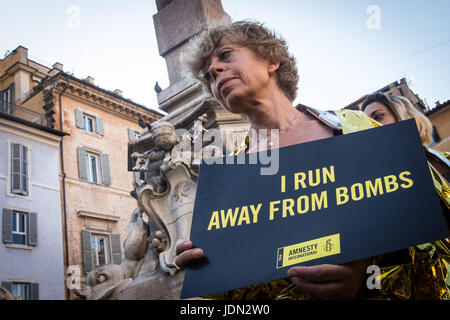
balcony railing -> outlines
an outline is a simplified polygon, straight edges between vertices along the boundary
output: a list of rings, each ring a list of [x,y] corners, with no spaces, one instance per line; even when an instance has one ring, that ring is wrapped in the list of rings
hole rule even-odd
[[[0,101],[0,113],[8,114],[40,125],[48,126],[47,117],[43,114],[30,110],[20,106],[3,101]]]

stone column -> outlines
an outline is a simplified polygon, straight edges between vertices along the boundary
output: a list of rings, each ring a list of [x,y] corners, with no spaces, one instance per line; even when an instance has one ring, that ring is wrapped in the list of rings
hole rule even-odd
[[[160,55],[165,58],[171,87],[182,80],[181,68],[179,60],[181,52],[187,42],[204,28],[209,26],[217,19],[231,19],[224,11],[220,0],[156,0],[158,12],[153,16],[158,46]]]
[[[207,102],[207,97],[201,89],[201,86],[184,77],[180,59],[181,53],[190,39],[206,28],[210,26],[217,20],[227,21],[231,22],[231,18],[224,10],[220,0],[156,0],[158,12],[153,17],[160,56],[165,58],[170,82],[170,86],[157,94],[159,108],[169,113],[165,120],[169,121],[177,128],[181,127],[190,128],[195,120],[203,113],[207,113],[208,117],[207,128],[220,128],[224,139],[226,130],[234,130],[245,131],[248,126],[248,121],[240,115],[230,113],[218,104]]]

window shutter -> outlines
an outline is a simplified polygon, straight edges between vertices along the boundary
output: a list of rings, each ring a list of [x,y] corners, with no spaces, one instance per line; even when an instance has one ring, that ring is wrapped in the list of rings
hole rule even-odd
[[[20,144],[15,143],[11,143],[11,191],[12,193],[21,194],[22,192],[22,182],[21,184],[22,179],[21,178],[22,174],[21,169],[22,171],[22,164],[21,153],[22,149]]]
[[[82,179],[87,180],[87,176],[86,157],[86,153],[85,149],[81,147],[77,147],[78,157],[78,164],[79,178]]]
[[[27,244],[31,246],[36,246],[37,244],[37,239],[38,234],[37,231],[37,213],[31,212],[27,214],[28,224],[27,222],[28,227],[27,234],[28,239],[28,243]]]
[[[30,283],[28,286],[28,296],[29,300],[39,300],[39,284],[37,283]]]
[[[139,183],[141,180],[142,182],[141,177],[141,172],[139,171],[134,171],[134,181],[137,183]]]
[[[102,118],[96,117],[96,133],[103,136],[104,134],[104,123]]]
[[[8,282],[4,281],[6,282],[1,282],[1,287],[2,287],[9,291],[10,294],[12,294],[12,284],[14,283],[10,282]]]
[[[3,214],[2,220],[3,240],[4,243],[12,243],[13,239],[12,238],[12,222],[13,210],[4,208],[3,211],[2,216]]]
[[[111,252],[112,263],[114,264],[118,264],[120,265],[122,261],[121,243],[120,240],[120,234],[111,234],[109,238],[110,238]]]
[[[9,88],[10,92],[10,100],[8,101],[11,105],[10,106],[10,113],[13,113],[13,106],[15,103],[15,84],[16,83],[12,82]]]
[[[128,128],[128,134],[129,142],[131,142],[135,141],[135,130],[132,128]]]
[[[92,255],[91,238],[91,232],[90,232],[86,230],[82,230],[81,233],[82,246],[83,256],[83,264],[84,272],[87,273],[93,270],[93,259]]]
[[[109,156],[106,154],[101,154],[100,159],[101,157],[101,167],[102,183],[104,184],[111,185],[110,167],[109,164]]]
[[[0,90],[0,111],[1,113],[5,113],[5,109],[4,96],[3,91]]]
[[[24,195],[28,195],[28,149],[27,147],[22,145],[22,153],[21,160],[22,169],[21,174],[22,184],[21,193]]]
[[[75,109],[75,113],[76,127],[83,129],[84,126],[83,121],[83,112],[79,109]]]

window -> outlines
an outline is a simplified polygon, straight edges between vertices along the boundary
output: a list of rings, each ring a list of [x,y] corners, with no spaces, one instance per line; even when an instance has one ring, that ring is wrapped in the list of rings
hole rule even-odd
[[[129,142],[133,142],[136,141],[141,138],[141,137],[140,133],[133,128],[128,128],[128,134]]]
[[[0,112],[11,114],[13,113],[14,93],[14,83],[12,83],[6,90],[2,91],[0,91]]]
[[[99,164],[98,155],[90,154],[91,153],[86,153],[86,160],[87,176],[87,180],[91,182],[98,183],[100,182],[98,178],[98,173],[100,172],[99,168]]]
[[[0,285],[10,292],[12,296],[24,300],[39,300],[39,284],[34,282],[2,281]]]
[[[122,256],[120,234],[104,234],[96,233],[86,230],[82,230],[81,233],[84,272],[87,273],[99,266],[112,263],[120,265],[122,261]]]
[[[27,283],[13,283],[11,289],[12,289],[11,292],[12,295],[17,298],[21,298],[23,300],[29,300],[29,284]]]
[[[13,242],[14,244],[25,245],[27,244],[27,236],[26,238],[27,233],[26,232],[27,228],[26,223],[27,225],[27,218],[26,213],[24,213],[13,211],[12,224],[12,232]]]
[[[95,183],[109,185],[111,184],[111,181],[109,165],[109,157],[107,154],[91,152],[82,147],[77,147],[78,156],[78,160],[79,178],[85,180]]]
[[[95,132],[94,127],[95,119],[89,115],[83,114],[83,129],[89,132]]]
[[[21,144],[15,143],[11,143],[11,180],[11,193],[16,194],[28,196],[28,148]]]
[[[110,263],[109,242],[108,236],[95,234],[91,234],[91,246],[93,262],[95,267],[102,265],[108,264]]]
[[[92,113],[84,111],[80,109],[76,109],[75,112],[76,127],[77,127],[86,131],[86,132],[95,133],[102,136],[104,135],[104,124],[103,119]]]
[[[37,246],[37,213],[33,212],[24,212],[6,208],[4,208],[2,214],[3,214],[2,218],[3,240],[4,243],[25,246]]]

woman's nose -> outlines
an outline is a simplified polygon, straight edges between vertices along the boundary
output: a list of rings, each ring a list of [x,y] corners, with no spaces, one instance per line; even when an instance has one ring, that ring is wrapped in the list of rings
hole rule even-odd
[[[218,75],[226,70],[226,67],[224,63],[220,61],[216,58],[213,58],[209,67],[207,71],[214,79],[216,79]]]

